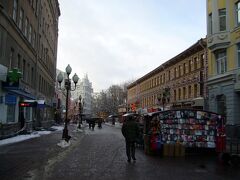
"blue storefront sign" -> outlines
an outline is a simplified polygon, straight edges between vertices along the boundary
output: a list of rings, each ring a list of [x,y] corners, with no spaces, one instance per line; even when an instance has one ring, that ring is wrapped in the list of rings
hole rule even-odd
[[[12,104],[13,105],[17,103],[17,97],[14,95],[9,95],[9,94],[5,96],[5,104]]]

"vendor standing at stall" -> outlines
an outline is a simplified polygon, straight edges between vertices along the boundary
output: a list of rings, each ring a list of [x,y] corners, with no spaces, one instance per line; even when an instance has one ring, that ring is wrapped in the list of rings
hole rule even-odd
[[[128,118],[127,116],[126,122],[123,124],[122,129],[122,133],[125,138],[126,146],[126,152],[128,160],[128,162],[131,162],[131,157],[134,161],[136,160],[135,155],[135,143],[139,134],[139,129],[138,125],[133,116],[129,116]]]

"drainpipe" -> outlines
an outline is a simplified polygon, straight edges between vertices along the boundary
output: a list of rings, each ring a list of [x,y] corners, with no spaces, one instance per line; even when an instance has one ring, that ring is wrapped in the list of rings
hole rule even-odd
[[[206,45],[206,48],[202,43],[203,40],[201,38],[198,42],[198,43],[204,50],[204,59],[205,57],[203,65],[204,66],[203,68],[204,70],[203,75],[204,73],[203,79],[204,83],[203,81],[204,85],[203,86],[204,92],[203,90],[204,102],[204,110],[209,110],[208,103],[209,105],[208,98],[207,82],[208,78],[208,71],[207,66],[208,68],[207,50],[208,50]]]

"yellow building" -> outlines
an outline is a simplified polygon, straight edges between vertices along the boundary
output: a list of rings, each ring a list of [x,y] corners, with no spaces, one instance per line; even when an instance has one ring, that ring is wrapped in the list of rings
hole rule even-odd
[[[209,75],[208,79],[209,101],[209,107],[210,111],[217,112],[226,115],[227,119],[227,124],[240,124],[240,56],[240,0],[207,0],[207,35],[208,57],[208,71]]]
[[[183,108],[196,107],[194,108],[204,109],[204,100],[207,94],[206,91],[205,81],[207,78],[207,58],[206,60],[207,54],[206,39],[201,39],[184,51],[171,59],[167,61],[155,69],[134,82],[128,86],[128,106],[133,110],[139,110],[150,111],[158,109]]]

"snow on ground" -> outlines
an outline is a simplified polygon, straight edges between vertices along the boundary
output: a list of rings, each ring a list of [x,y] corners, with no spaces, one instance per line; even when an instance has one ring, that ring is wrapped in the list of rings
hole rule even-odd
[[[62,148],[65,148],[71,145],[70,141],[66,142],[68,141],[62,140],[61,139],[60,143],[56,144]]]
[[[50,128],[56,129],[58,131],[64,130],[62,129],[65,127],[61,126],[53,126]]]
[[[104,123],[109,126],[111,126],[121,128],[122,126],[122,124],[118,122],[115,122],[115,125],[111,125],[113,124],[109,122]]]
[[[13,137],[1,140],[0,141],[0,146],[3,145],[15,143],[23,141],[34,138],[39,137],[42,135],[46,135],[52,133],[52,131],[35,131],[30,134],[24,135],[20,135]],[[58,131],[63,129],[63,127],[61,126],[52,126],[51,128],[58,130]]]

